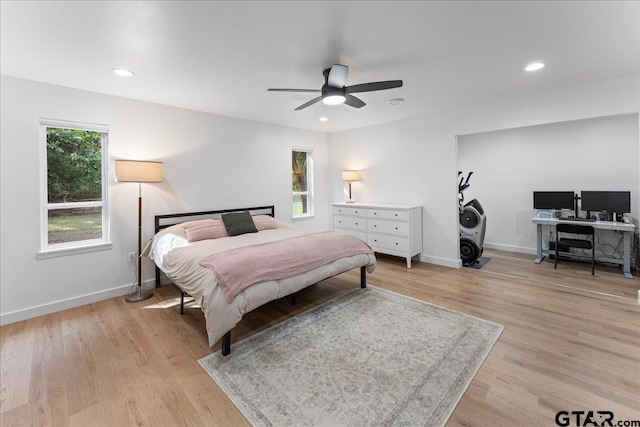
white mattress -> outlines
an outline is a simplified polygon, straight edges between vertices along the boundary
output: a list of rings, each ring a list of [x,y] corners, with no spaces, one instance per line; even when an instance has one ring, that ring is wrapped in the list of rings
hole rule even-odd
[[[296,276],[279,280],[260,283],[249,287],[239,294],[231,303],[227,302],[211,270],[198,264],[200,260],[211,254],[249,245],[264,243],[313,232],[279,221],[279,228],[259,231],[238,236],[192,242],[188,242],[183,228],[180,224],[169,227],[156,234],[143,253],[154,261],[159,268],[177,285],[194,297],[196,302],[200,305],[205,316],[209,345],[213,346],[225,333],[233,328],[242,318],[244,314],[268,302],[285,296],[325,279],[365,265],[369,273],[375,269],[376,261],[374,254],[364,254],[343,258]]]

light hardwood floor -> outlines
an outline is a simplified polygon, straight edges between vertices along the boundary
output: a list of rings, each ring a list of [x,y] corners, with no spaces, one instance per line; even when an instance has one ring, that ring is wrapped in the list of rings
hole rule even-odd
[[[368,277],[368,283],[506,326],[504,331],[450,418],[448,426],[555,426],[554,415],[559,411],[613,411],[616,420],[640,420],[640,306],[635,299],[608,296],[575,288],[576,283],[599,287],[603,282],[616,282],[619,271],[597,269],[595,278],[581,266],[565,264],[552,275],[553,265],[522,262],[520,255],[486,251],[491,260],[481,271],[467,268],[458,270],[416,262],[409,271],[402,259],[380,255],[377,270]],[[179,295],[173,286],[162,286],[150,300],[127,304],[122,297],[0,327],[1,365],[0,426],[46,425],[51,426],[113,426],[140,425],[245,426],[249,424],[196,361],[220,347],[208,348],[203,316],[198,307],[189,307],[183,317],[178,312]],[[232,333],[236,341],[358,286],[358,272],[349,272],[299,292],[296,306],[291,306],[288,298],[270,303],[248,314]],[[621,282],[620,286],[638,287],[638,278]]]

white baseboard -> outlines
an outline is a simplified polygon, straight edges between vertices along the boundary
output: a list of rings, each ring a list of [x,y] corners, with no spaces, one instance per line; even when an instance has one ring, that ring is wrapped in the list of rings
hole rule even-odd
[[[532,255],[536,255],[536,248],[527,248],[518,246],[495,243],[485,242],[483,247],[487,249],[492,249],[510,252],[514,252]],[[459,259],[451,259],[429,256],[421,256],[421,261],[452,268],[462,268],[462,261]]]
[[[453,268],[462,268],[462,261],[459,259],[453,259],[455,260],[450,259],[423,255],[420,259],[423,262],[431,263],[437,265]]]
[[[520,253],[532,255],[536,255],[537,251],[536,248],[527,248],[518,246],[495,243],[485,242],[483,245],[484,248],[489,249],[501,250],[503,251]]]
[[[97,292],[83,295],[40,305],[27,308],[7,313],[0,314],[0,325],[4,325],[21,321],[57,312],[76,307],[101,301],[112,298],[126,295],[132,288],[132,284],[125,285]],[[144,286],[155,287],[155,279],[144,281]]]

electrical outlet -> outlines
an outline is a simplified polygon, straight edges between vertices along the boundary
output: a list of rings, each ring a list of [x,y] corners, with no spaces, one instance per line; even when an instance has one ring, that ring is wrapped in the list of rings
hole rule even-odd
[[[127,259],[128,263],[134,263],[136,260],[136,253],[134,252],[129,252],[128,255]]]

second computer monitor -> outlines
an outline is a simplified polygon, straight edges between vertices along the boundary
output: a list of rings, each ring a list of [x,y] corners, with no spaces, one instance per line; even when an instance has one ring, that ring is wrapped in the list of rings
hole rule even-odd
[[[581,191],[581,211],[600,211],[615,212],[619,214],[631,212],[630,195],[630,191]]]

